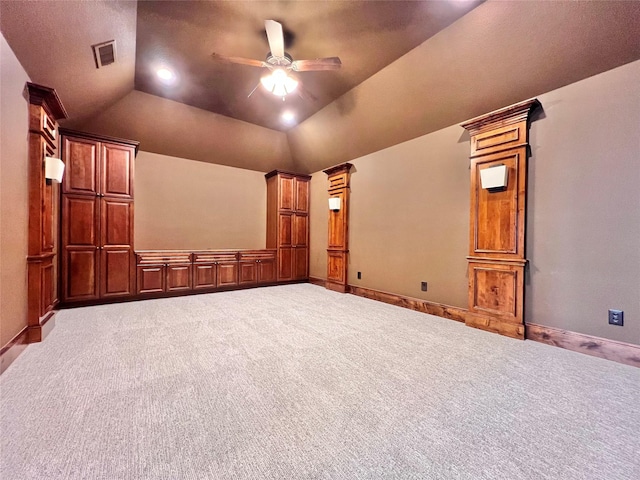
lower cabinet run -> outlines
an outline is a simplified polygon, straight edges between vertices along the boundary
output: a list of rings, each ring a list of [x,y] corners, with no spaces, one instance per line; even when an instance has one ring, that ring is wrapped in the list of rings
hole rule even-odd
[[[276,283],[276,250],[210,251],[136,251],[137,265],[137,294],[159,296],[168,293],[185,293],[211,291],[222,289],[263,285]]]

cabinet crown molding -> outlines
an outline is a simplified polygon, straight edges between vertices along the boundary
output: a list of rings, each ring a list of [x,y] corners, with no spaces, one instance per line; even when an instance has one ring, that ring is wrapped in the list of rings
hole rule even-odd
[[[52,88],[29,82],[27,82],[25,88],[25,93],[30,104],[43,106],[56,120],[65,119],[69,116],[68,115],[56,91]]]
[[[323,172],[329,176],[341,173],[348,173],[351,168],[353,165],[350,163],[345,163],[323,170]]]
[[[265,178],[268,179],[276,175],[287,175],[294,176],[300,178],[309,180],[312,178],[311,175],[297,173],[289,171],[281,170],[276,169],[269,172],[269,173],[265,174]]]
[[[115,143],[127,145],[135,148],[135,153],[137,156],[139,145],[139,141],[132,140],[102,135],[85,132],[64,128],[59,128],[59,132],[61,135],[87,139],[100,142]]]
[[[530,114],[541,105],[535,97],[503,108],[474,118],[460,125],[467,130],[473,136],[479,133],[527,120]]]

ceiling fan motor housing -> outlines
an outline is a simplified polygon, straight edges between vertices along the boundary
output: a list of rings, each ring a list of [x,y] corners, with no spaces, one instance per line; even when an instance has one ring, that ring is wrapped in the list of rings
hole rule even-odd
[[[275,56],[269,51],[266,58],[266,63],[273,66],[288,67],[292,65],[293,59],[289,54],[285,52],[283,57],[279,57]]]

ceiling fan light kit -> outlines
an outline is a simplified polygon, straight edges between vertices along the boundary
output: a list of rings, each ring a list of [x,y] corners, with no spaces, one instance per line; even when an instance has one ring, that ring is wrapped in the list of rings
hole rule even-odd
[[[313,60],[294,60],[289,54],[284,51],[284,39],[282,25],[274,20],[265,20],[265,28],[270,50],[265,61],[256,60],[239,57],[230,57],[213,53],[212,58],[221,63],[231,63],[270,69],[271,73],[262,77],[260,82],[266,90],[274,95],[283,98],[296,90],[299,83],[297,79],[290,76],[289,71],[301,72],[306,71],[318,71],[335,70],[341,68],[341,60],[337,57],[322,58]]]

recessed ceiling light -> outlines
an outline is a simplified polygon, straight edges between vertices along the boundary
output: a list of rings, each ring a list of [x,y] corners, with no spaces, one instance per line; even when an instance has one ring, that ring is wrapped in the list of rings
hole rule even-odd
[[[281,116],[281,120],[286,124],[290,125],[294,123],[296,118],[294,113],[290,111],[285,111]]]
[[[175,73],[171,70],[165,67],[160,67],[156,72],[157,75],[162,82],[163,83],[167,85],[170,85],[174,83],[176,79],[176,77]]]

